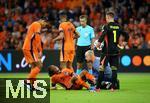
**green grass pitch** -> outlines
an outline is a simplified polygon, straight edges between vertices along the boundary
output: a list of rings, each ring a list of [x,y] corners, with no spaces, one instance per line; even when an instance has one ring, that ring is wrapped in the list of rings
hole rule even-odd
[[[79,91],[71,90],[51,90],[50,93],[50,103],[150,103],[150,74],[148,73],[119,73],[118,77],[120,80],[120,90],[114,91],[116,92],[111,92],[108,90],[102,90],[101,92],[97,93],[92,93],[84,89],[85,90],[77,90]],[[12,74],[7,74],[1,73],[0,76],[0,78],[19,78],[25,77],[28,75],[26,74],[18,74],[20,73]],[[47,74],[39,74],[38,78],[39,77],[42,78],[46,78],[48,77]]]

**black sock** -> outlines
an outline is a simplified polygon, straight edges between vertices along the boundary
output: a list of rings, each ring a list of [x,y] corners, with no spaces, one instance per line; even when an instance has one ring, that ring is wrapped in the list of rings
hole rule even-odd
[[[94,86],[95,86],[94,82],[90,80],[87,80],[91,87]]]
[[[103,81],[104,77],[104,71],[100,71],[98,77],[96,85],[96,89],[101,88],[101,82]]]
[[[117,81],[117,70],[112,70],[112,88],[116,89],[115,88],[115,84]]]

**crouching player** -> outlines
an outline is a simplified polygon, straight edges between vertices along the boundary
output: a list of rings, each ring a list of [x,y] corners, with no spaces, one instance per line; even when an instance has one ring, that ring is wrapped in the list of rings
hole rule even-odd
[[[92,50],[88,50],[87,52],[86,50],[85,57],[85,58],[87,62],[87,67],[91,69],[93,69],[93,74],[95,77],[97,81],[99,75],[100,61],[100,57],[96,57],[94,54],[94,51]],[[100,84],[101,89],[110,89],[111,85],[112,85],[111,80],[112,75],[112,71],[110,67],[109,63],[108,63],[104,71],[104,76],[103,80]],[[119,81],[117,81],[116,85],[115,85],[118,90],[119,88]]]
[[[94,87],[93,87],[95,84],[95,80],[94,76],[90,74],[85,70],[84,69],[80,75],[76,75],[73,71],[73,70],[65,68],[61,71],[60,70],[57,66],[52,65],[48,67],[49,75],[50,77],[51,75],[51,81],[52,89],[57,89],[56,86],[56,84],[58,84],[65,88],[67,90],[79,90],[83,88],[84,87],[89,90],[94,89]],[[88,81],[91,85],[91,87],[85,82]]]

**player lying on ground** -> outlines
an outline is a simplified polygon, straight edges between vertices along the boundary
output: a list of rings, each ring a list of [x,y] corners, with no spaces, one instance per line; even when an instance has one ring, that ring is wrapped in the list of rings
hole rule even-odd
[[[42,58],[42,43],[40,33],[41,35],[41,29],[47,27],[45,26],[50,25],[47,22],[46,18],[33,22],[30,26],[29,26],[26,37],[25,38],[24,45],[23,43],[23,48],[22,48],[25,59],[28,64],[31,65],[31,70],[29,75],[28,76],[27,80],[30,80],[30,83],[27,83],[25,80],[25,83],[30,85],[30,84],[32,85],[33,83],[36,78],[36,77],[40,71],[42,67],[41,56]],[[35,88],[30,88],[33,89]],[[30,86],[32,87],[34,86]]]
[[[64,68],[64,69],[60,71],[60,69],[56,66],[52,65],[48,67],[49,75],[50,77],[51,75],[52,88],[55,89],[56,89],[56,84],[58,84],[65,88],[67,90],[79,90],[83,88],[84,87],[89,90],[92,89],[93,89],[93,87],[95,84],[95,80],[94,76],[90,74],[85,70],[82,71],[80,75],[76,75],[73,71],[73,70],[66,68]],[[90,86],[85,82],[88,81],[91,86]]]

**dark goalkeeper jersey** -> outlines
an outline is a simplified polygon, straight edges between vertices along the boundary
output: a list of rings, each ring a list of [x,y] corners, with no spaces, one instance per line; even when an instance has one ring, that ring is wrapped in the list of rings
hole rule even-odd
[[[118,43],[120,35],[123,35],[125,37],[125,41],[129,40],[128,39],[128,34],[125,32],[123,30],[120,26],[120,25],[114,22],[111,22],[107,24],[108,25],[103,26],[102,30],[102,34],[99,39],[98,41],[101,43],[104,41],[105,41],[105,46],[103,48],[102,52],[105,54],[110,55],[114,55],[119,53],[119,49],[117,45],[118,45]]]

